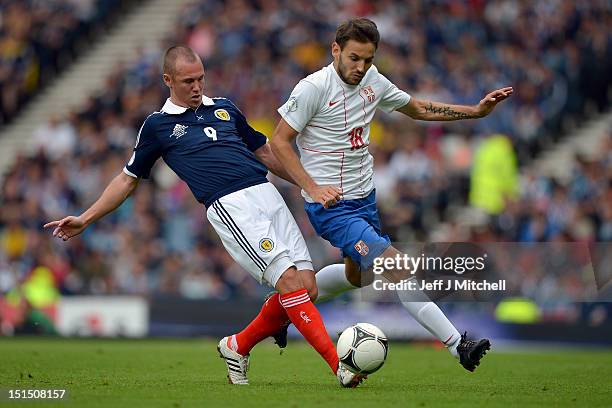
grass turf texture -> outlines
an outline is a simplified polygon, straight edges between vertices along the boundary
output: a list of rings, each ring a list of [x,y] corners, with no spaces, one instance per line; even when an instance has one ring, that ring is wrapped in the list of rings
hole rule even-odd
[[[291,342],[281,357],[276,347],[267,341],[253,349],[248,387],[227,385],[225,365],[216,353],[216,342],[207,340],[86,340],[23,338],[18,339],[0,339],[0,386],[4,395],[0,406],[27,407],[218,407],[329,407],[358,406],[395,407],[399,406],[430,407],[520,406],[525,407],[608,407],[612,405],[612,351],[582,351],[574,350],[530,352],[490,352],[475,373],[466,372],[446,351],[391,342],[389,358],[384,367],[356,389],[341,389],[325,363],[304,342]],[[16,402],[6,400],[6,389],[68,389],[68,400],[60,402]]]

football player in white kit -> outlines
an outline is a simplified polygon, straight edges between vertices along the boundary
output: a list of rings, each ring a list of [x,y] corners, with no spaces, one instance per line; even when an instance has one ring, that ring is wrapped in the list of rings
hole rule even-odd
[[[307,214],[317,233],[342,251],[345,264],[327,266],[317,273],[316,277],[320,301],[337,295],[347,290],[369,284],[374,258],[401,255],[390,243],[389,237],[382,234],[376,205],[373,178],[373,158],[369,152],[370,126],[377,107],[387,112],[398,111],[416,120],[444,121],[481,118],[490,113],[498,103],[509,97],[513,92],[512,86],[490,92],[475,106],[454,105],[417,99],[399,89],[378,71],[373,62],[380,37],[375,23],[366,18],[351,19],[339,26],[332,47],[333,63],[301,80],[295,87],[286,103],[278,109],[281,118],[272,138],[271,147],[275,154],[301,188]],[[445,345],[467,370],[473,371],[491,345],[488,339],[472,341],[461,335],[438,307],[424,294],[411,293],[409,298],[402,292],[398,292],[403,305],[415,319]],[[281,331],[275,337],[280,346],[287,344]],[[300,153],[300,159],[293,150],[294,138]]]

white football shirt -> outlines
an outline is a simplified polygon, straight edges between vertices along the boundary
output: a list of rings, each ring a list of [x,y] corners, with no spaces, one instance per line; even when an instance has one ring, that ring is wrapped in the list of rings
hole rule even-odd
[[[372,65],[358,85],[345,84],[331,64],[299,81],[293,90],[287,102],[278,109],[281,116],[299,134],[296,139],[303,167],[318,185],[338,185],[343,191],[344,199],[357,199],[366,197],[374,188],[373,177],[373,158],[368,151],[370,126],[377,107],[387,112],[391,112],[407,104],[410,100],[411,96],[394,85]],[[302,194],[308,203],[313,200],[302,190]]]

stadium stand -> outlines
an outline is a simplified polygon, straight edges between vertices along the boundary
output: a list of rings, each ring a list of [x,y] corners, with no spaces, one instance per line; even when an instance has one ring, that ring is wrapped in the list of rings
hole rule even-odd
[[[77,56],[85,51],[88,43],[94,41],[100,32],[109,27],[115,18],[137,1],[101,0],[87,0],[78,2],[67,0],[40,1],[32,0],[5,0],[0,3],[0,13],[2,17],[0,31],[0,124],[8,123],[31,97],[35,96],[41,89],[64,70]]]
[[[100,188],[123,167],[135,142],[137,128],[148,112],[158,109],[167,95],[159,73],[160,54],[167,45],[186,42],[203,57],[207,71],[207,95],[228,97],[237,102],[253,126],[270,135],[276,119],[275,109],[283,102],[298,79],[329,62],[329,45],[337,21],[352,15],[370,15],[379,25],[383,40],[375,64],[399,86],[420,97],[474,104],[491,88],[512,84],[516,95],[487,119],[459,124],[419,124],[394,115],[380,115],[373,130],[378,189],[384,226],[395,241],[435,239],[442,241],[468,240],[511,241],[609,241],[612,237],[612,137],[609,126],[596,158],[577,157],[564,165],[573,168],[570,179],[561,183],[551,176],[523,169],[544,149],[555,144],[591,116],[609,109],[612,38],[609,28],[612,12],[608,1],[575,3],[551,0],[536,2],[479,1],[426,3],[391,0],[371,3],[360,1],[331,2],[303,0],[282,4],[273,0],[249,1],[199,1],[184,8],[177,18],[174,33],[155,48],[144,49],[134,60],[116,69],[99,92],[66,117],[53,118],[41,125],[33,140],[40,148],[35,156],[20,156],[2,181],[0,227],[0,294],[19,284],[38,265],[50,268],[63,294],[107,294],[176,295],[194,299],[219,299],[260,296],[262,289],[230,259],[205,221],[202,207],[194,201],[185,185],[169,175],[162,165],[158,166],[153,182],[144,182],[124,206],[70,243],[54,242],[40,227],[45,221],[84,209],[100,194]],[[451,217],[456,209],[468,203],[471,167],[482,146],[481,141],[493,133],[507,135],[516,156],[516,193],[490,214],[485,225],[469,228]],[[315,237],[301,207],[302,201],[295,187],[278,182],[304,233],[318,267],[338,260],[338,253]]]

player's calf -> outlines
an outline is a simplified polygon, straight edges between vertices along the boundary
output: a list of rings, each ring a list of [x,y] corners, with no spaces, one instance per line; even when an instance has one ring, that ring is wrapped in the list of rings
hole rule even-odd
[[[298,271],[310,298],[313,303],[318,295],[318,291],[313,271],[303,271]],[[291,324],[291,320],[287,320],[276,333],[272,335],[275,344],[277,344],[281,351],[287,346],[288,340],[288,328]],[[273,291],[265,295],[264,302],[266,302],[277,293],[277,291]]]
[[[281,351],[287,346],[288,340],[288,333],[287,335],[289,325],[291,324],[290,320],[286,320],[288,321],[279,329],[279,331],[272,335],[275,344],[277,344]],[[279,292],[273,291],[266,295],[264,299],[264,304],[266,301]]]

